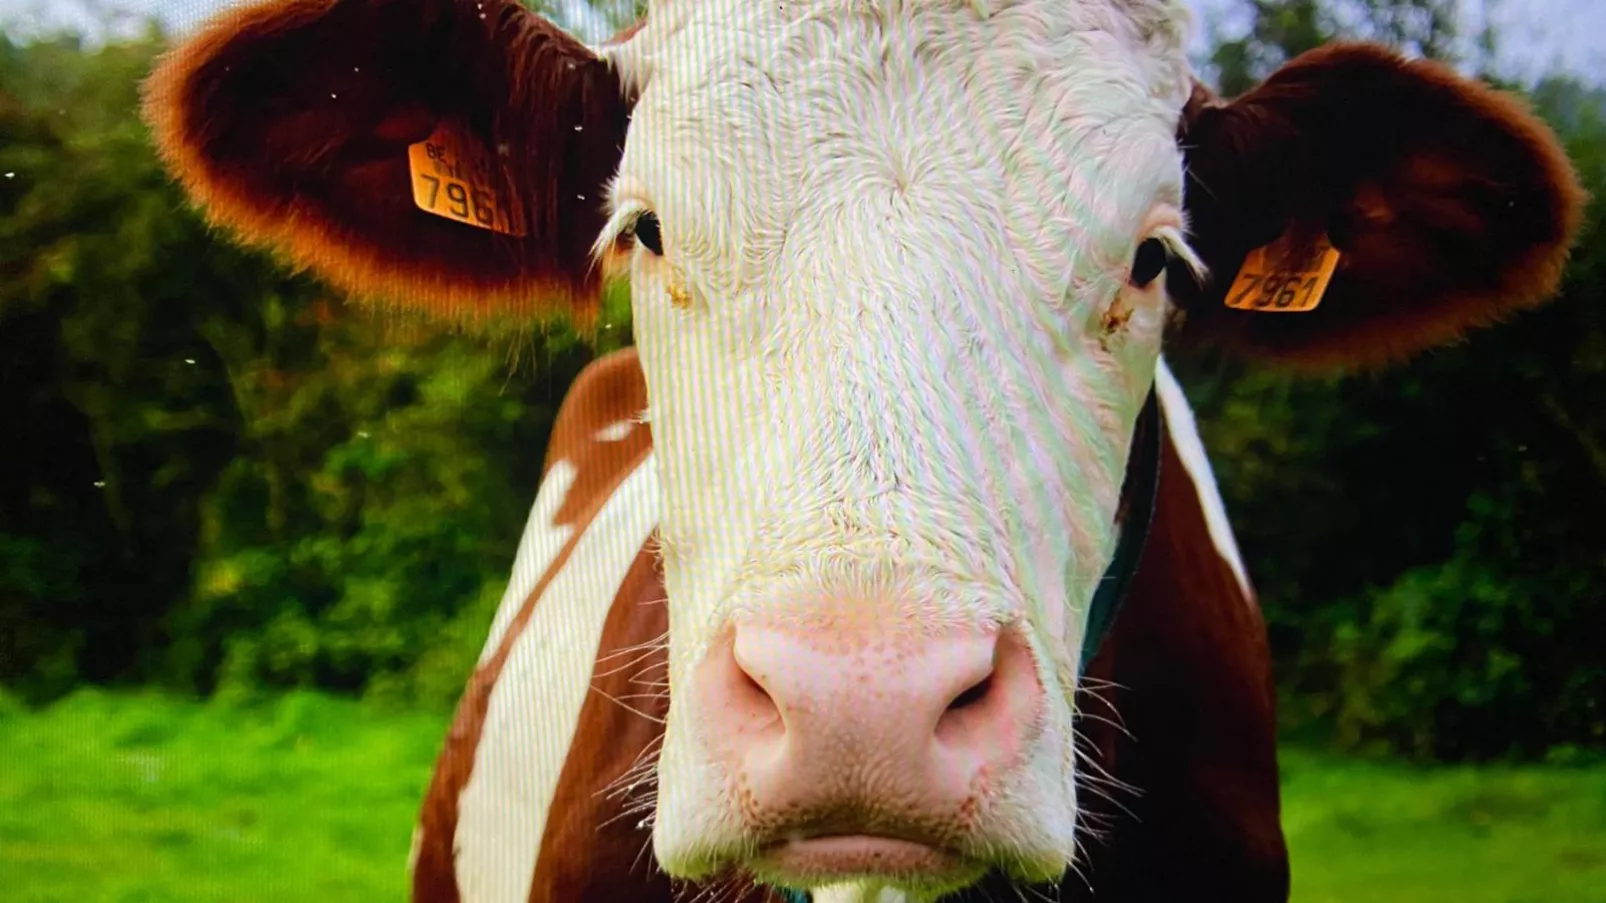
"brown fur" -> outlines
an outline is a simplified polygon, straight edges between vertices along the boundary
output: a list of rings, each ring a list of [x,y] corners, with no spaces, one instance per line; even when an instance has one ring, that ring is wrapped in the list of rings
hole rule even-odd
[[[1170,277],[1171,292],[1186,312],[1182,334],[1213,340],[1256,356],[1307,368],[1388,364],[1549,299],[1556,288],[1581,217],[1585,195],[1555,136],[1517,98],[1460,76],[1448,67],[1368,45],[1336,44],[1304,54],[1238,100],[1224,104],[1198,88],[1178,132],[1188,163],[1187,203],[1195,246],[1213,273],[1203,290],[1176,267]],[[1287,232],[1309,237],[1325,231],[1344,256],[1320,308],[1303,314],[1243,312],[1225,307],[1221,300],[1248,251]]]
[[[627,809],[644,797],[646,788],[622,797],[616,783],[660,741],[669,702],[656,683],[667,679],[667,651],[659,644],[642,653],[631,651],[660,640],[669,628],[658,555],[649,544],[639,552],[608,611],[591,682],[594,692],[587,694],[544,826],[528,903],[562,903],[591,900],[632,900],[644,897],[670,899],[673,888],[651,857],[649,832],[640,825],[649,813]]]
[[[579,375],[556,416],[542,479],[557,461],[569,461],[578,471],[555,521],[578,527],[526,598],[492,657],[475,670],[460,701],[424,801],[420,819],[421,841],[413,875],[413,899],[433,903],[458,903],[453,846],[458,817],[458,799],[472,776],[474,758],[493,689],[518,636],[533,615],[534,608],[550,581],[560,572],[583,535],[585,527],[651,449],[651,432],[645,424],[617,443],[596,442],[593,437],[598,429],[639,414],[645,406],[645,390],[633,348],[596,360]]]
[[[650,425],[640,421],[647,406],[646,388],[632,348],[599,357],[584,370],[567,397],[584,398],[584,408],[565,405],[554,428],[547,452],[547,470],[557,461],[569,461],[577,471],[562,505],[554,515],[553,524],[571,526],[580,523],[594,497],[622,473],[626,473],[651,447]],[[600,428],[621,422],[637,422],[636,426],[622,438],[615,441],[598,441],[594,434]],[[588,432],[568,424],[601,424]]]
[[[209,216],[253,244],[267,245],[350,292],[468,321],[494,314],[574,313],[586,320],[595,311],[601,274],[589,264],[589,245],[605,221],[602,188],[616,167],[630,108],[612,71],[575,40],[511,0],[277,0],[226,13],[165,57],[146,85],[144,112],[165,162]],[[467,226],[417,210],[413,202],[405,147],[426,137],[441,120],[457,123],[490,148],[505,147],[500,178],[509,197],[521,200],[529,234],[520,239]]]
[[[648,813],[629,809],[643,798],[649,782],[632,794],[619,793],[618,781],[639,763],[650,764],[660,744],[669,702],[660,683],[667,678],[667,649],[657,644],[644,653],[638,650],[663,638],[669,627],[659,556],[650,544],[639,551],[610,608],[601,639],[591,685],[545,823],[527,903],[569,903],[573,901],[669,901],[678,899],[710,899],[730,903],[780,903],[780,896],[736,874],[721,880],[717,889],[706,885],[695,892],[665,876],[652,858],[650,831],[642,825]]]

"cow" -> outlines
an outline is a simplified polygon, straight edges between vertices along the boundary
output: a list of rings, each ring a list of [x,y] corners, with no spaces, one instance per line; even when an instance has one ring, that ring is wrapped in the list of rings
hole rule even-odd
[[[1264,626],[1188,404],[1161,351],[1204,347],[1300,372],[1385,367],[1545,301],[1554,293],[1581,215],[1582,189],[1552,133],[1518,100],[1444,66],[1369,44],[1339,42],[1292,59],[1242,97],[1222,99],[1198,83],[1185,54],[1190,19],[1180,0],[654,0],[640,24],[590,47],[511,0],[274,0],[225,13],[168,53],[147,83],[143,110],[167,167],[212,221],[361,299],[430,312],[457,324],[559,315],[587,327],[609,277],[629,277],[635,343],[584,370],[563,404],[509,585],[442,751],[415,834],[412,893],[417,901],[798,900],[826,903],[1008,899],[1274,901],[1288,898],[1289,868],[1279,817],[1273,688]]]

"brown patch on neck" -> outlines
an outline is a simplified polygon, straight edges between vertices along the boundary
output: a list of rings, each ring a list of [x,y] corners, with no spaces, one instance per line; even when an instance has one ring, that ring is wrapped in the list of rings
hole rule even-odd
[[[582,508],[581,527],[570,537],[526,599],[507,630],[495,654],[476,670],[460,703],[424,801],[420,824],[423,833],[413,879],[413,900],[435,903],[456,903],[459,899],[455,868],[454,842],[459,812],[459,798],[472,775],[473,766],[491,695],[511,650],[530,621],[536,604],[557,574],[561,572],[585,532],[583,524],[588,524],[631,472],[633,465],[620,473]],[[635,464],[647,456],[644,449]]]
[[[1191,903],[1287,903],[1289,886],[1288,861],[1280,824],[1271,674],[1263,622],[1212,542],[1197,492],[1168,432],[1162,447],[1161,478],[1152,528],[1129,595],[1076,696],[1078,751],[1114,780],[1080,796],[1083,856],[1060,888],[1040,888],[1043,898],[1086,903],[1109,901],[1187,900]],[[945,903],[987,903],[1020,895],[1013,884],[994,874],[975,887],[944,899]]]
[[[641,549],[620,588],[605,622],[591,684],[593,691],[586,698],[549,811],[529,897],[530,903],[564,903],[588,900],[672,899],[669,879],[658,871],[650,853],[651,831],[639,826],[647,812],[624,812],[643,795],[606,793],[637,761],[648,760],[647,749],[661,740],[669,699],[647,683],[667,679],[667,652],[661,646],[637,655],[627,651],[659,639],[667,633],[668,620],[657,556],[648,548]]]
[[[613,477],[643,457],[652,446],[651,429],[642,419],[647,406],[647,392],[637,353],[632,346],[599,358],[586,368],[576,381],[554,426],[548,453],[548,472],[554,461],[567,461],[577,469],[575,479],[553,520],[556,525],[575,525],[598,495],[612,492]],[[619,439],[598,438],[598,432],[619,424],[629,424],[629,432]]]
[[[493,656],[478,668],[470,680],[441,753],[422,808],[420,849],[413,876],[413,900],[431,903],[459,903],[453,844],[459,815],[458,800],[470,778],[491,695],[510,652],[531,619],[536,604],[557,574],[562,571],[587,527],[628,476],[643,462],[652,448],[650,430],[643,425],[619,442],[599,442],[595,432],[644,407],[645,391],[634,349],[627,349],[596,360],[577,378],[556,418],[545,471],[562,459],[572,462],[580,469],[554,522],[576,528],[523,603]]]
[[[659,558],[649,547],[639,552],[615,598],[604,627],[591,680],[592,689],[583,706],[547,818],[528,902],[533,903],[569,903],[573,901],[630,901],[634,903],[665,903],[701,896],[709,887],[677,888],[657,867],[651,853],[651,831],[642,825],[648,812],[626,810],[641,799],[656,775],[649,771],[640,791],[616,794],[617,782],[639,762],[653,762],[651,751],[662,739],[670,699],[660,683],[667,679],[667,648],[634,651],[668,634],[667,606]],[[732,903],[781,903],[779,896],[734,878],[729,890],[709,896]]]
[[[1090,793],[1083,802],[1108,840],[1088,840],[1082,869],[1098,893],[1089,896],[1079,881],[1066,882],[1067,900],[1179,899],[1241,903],[1282,903],[1288,899],[1288,861],[1281,825],[1275,737],[1275,699],[1265,627],[1259,610],[1211,539],[1199,495],[1168,431],[1162,450],[1161,479],[1152,530],[1128,597],[1107,640],[1088,668],[1089,683],[1077,695],[1082,749],[1119,780],[1135,786],[1137,794],[1111,789],[1115,802]]]

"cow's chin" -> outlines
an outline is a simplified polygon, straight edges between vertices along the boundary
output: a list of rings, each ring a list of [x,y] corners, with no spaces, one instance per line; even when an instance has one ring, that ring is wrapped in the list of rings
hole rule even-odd
[[[794,838],[760,845],[748,856],[711,857],[694,870],[704,878],[740,877],[762,885],[807,890],[817,903],[886,903],[888,899],[904,903],[929,903],[972,887],[992,876],[1020,885],[1055,884],[1061,880],[1066,867],[1060,854],[1046,854],[1035,857],[1011,853],[1005,862],[993,862],[949,848],[900,838],[868,835],[837,835]]]
[[[756,881],[774,886],[809,889],[817,903],[881,903],[890,898],[882,891],[897,891],[889,897],[901,903],[927,903],[974,886],[992,875],[1020,885],[1054,884],[1062,879],[1066,866],[1060,854],[1048,853],[1035,857],[1013,852],[1005,862],[989,862],[986,858],[935,845],[899,838],[863,835],[840,835],[792,839],[764,846],[742,869]]]
[[[925,899],[960,890],[977,882],[991,869],[985,862],[938,845],[903,838],[867,835],[836,835],[790,838],[763,845],[742,868],[760,882],[779,886],[818,889],[828,887],[844,888],[836,893],[839,898],[872,900],[880,887],[905,891],[905,898]]]
[[[906,903],[921,903],[971,886],[993,875],[1021,885],[1058,883],[1075,859],[1077,810],[1073,759],[1069,754],[1069,732],[1056,723],[1045,726],[1022,763],[976,807],[970,829],[962,833],[864,829],[853,820],[830,819],[809,829],[777,824],[772,830],[755,830],[740,817],[732,795],[721,791],[726,777],[712,758],[697,754],[695,744],[677,745],[673,718],[659,767],[660,791],[653,835],[654,852],[661,869],[671,877],[696,882],[743,875],[770,886],[833,890],[814,898],[837,903],[879,903],[881,889],[900,890]]]

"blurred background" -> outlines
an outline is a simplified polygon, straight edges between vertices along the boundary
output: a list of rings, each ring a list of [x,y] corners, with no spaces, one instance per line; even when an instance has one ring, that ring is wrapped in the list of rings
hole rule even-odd
[[[158,167],[135,104],[154,55],[226,0],[0,0],[0,889],[4,901],[401,900],[412,824],[438,746],[508,576],[556,409],[575,373],[597,354],[629,342],[628,298],[613,292],[599,336],[584,340],[559,324],[472,337],[363,309],[206,229]],[[1289,58],[1334,36],[1378,38],[1524,93],[1559,133],[1596,200],[1557,303],[1387,374],[1301,382],[1209,357],[1172,358],[1194,404],[1270,626],[1281,696],[1286,826],[1294,858],[1294,901],[1606,902],[1606,280],[1606,3],[1589,0],[1213,0],[1197,3],[1199,71],[1230,96]],[[547,11],[592,40],[632,18],[631,2],[556,0]]]

